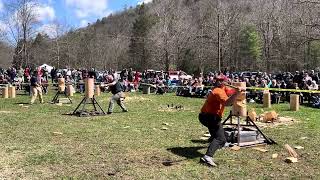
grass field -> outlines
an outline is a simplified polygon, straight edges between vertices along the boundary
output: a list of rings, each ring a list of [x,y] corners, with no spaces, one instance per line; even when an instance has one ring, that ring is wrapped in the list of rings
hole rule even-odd
[[[197,117],[199,111],[205,99],[182,98],[169,94],[163,96],[135,94],[129,94],[125,102],[130,112],[122,113],[117,105],[112,115],[86,118],[62,115],[73,111],[82,98],[79,94],[73,98],[75,104],[59,106],[47,103],[43,105],[35,104],[27,108],[19,106],[20,103],[28,103],[30,99],[28,96],[20,96],[16,99],[0,99],[0,179],[144,179],[320,179],[320,110],[303,107],[300,112],[290,112],[287,104],[282,104],[272,107],[283,116],[291,116],[300,122],[289,126],[282,126],[264,129],[264,132],[278,142],[278,145],[267,146],[268,152],[264,153],[251,149],[243,149],[236,151],[224,149],[217,152],[215,159],[219,166],[215,168],[210,168],[199,164],[199,158],[205,153],[207,144],[199,139],[207,130],[199,124]],[[298,163],[288,164],[284,162],[287,153],[283,146],[286,142],[292,146],[299,145],[306,149],[296,151],[301,155]],[[167,111],[164,107],[171,104],[184,106],[185,110],[179,111]],[[105,110],[107,109],[109,93],[97,98]],[[46,102],[51,101],[53,94],[45,97]],[[271,157],[273,153],[278,153],[279,157],[275,160]],[[261,111],[260,105],[253,105],[257,110]],[[63,134],[56,134],[52,132],[60,132]],[[164,126],[168,130],[161,130]],[[301,136],[308,139],[301,140]]]

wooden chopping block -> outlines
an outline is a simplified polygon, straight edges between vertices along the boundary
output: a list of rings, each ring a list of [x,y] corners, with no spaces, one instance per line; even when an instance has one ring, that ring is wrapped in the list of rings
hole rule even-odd
[[[3,87],[2,90],[2,97],[6,99],[10,97],[9,96],[8,87],[6,86],[7,87]]]
[[[92,78],[87,78],[85,81],[85,94],[87,98],[93,98],[94,94],[94,79]]]
[[[278,114],[274,111],[270,111],[272,112],[267,112],[264,114],[263,121],[265,123],[272,122],[272,123],[278,120]]]

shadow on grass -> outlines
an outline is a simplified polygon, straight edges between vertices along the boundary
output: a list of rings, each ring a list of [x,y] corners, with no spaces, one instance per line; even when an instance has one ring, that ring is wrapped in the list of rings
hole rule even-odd
[[[179,156],[184,157],[188,159],[192,159],[197,158],[202,156],[204,155],[197,151],[201,150],[199,149],[208,148],[204,146],[201,146],[197,147],[180,147],[168,148],[167,150]]]
[[[209,142],[208,141],[210,140],[191,140],[192,143],[203,144],[208,144]]]
[[[21,103],[14,103],[19,105],[20,104],[26,105],[30,105],[30,102],[19,102]]]

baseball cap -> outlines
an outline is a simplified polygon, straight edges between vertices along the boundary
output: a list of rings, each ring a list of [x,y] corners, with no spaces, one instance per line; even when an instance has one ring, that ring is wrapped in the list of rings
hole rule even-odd
[[[219,75],[215,77],[216,80],[225,81],[229,80],[228,79],[225,75]]]

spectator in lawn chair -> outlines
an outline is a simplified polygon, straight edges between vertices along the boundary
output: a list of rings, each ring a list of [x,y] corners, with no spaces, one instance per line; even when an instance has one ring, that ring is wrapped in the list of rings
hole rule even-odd
[[[159,80],[156,86],[156,90],[157,88],[156,93],[157,94],[162,95],[166,92],[164,82],[160,80]]]
[[[228,97],[227,91],[228,91],[224,84],[227,79],[224,75],[220,75],[216,77],[216,81],[214,87],[208,96],[203,106],[199,115],[199,120],[201,124],[207,127],[211,135],[210,139],[210,144],[205,155],[201,159],[200,157],[200,162],[204,163],[210,166],[216,166],[213,160],[213,157],[216,151],[221,148],[225,145],[226,141],[225,133],[221,122],[224,111],[225,106],[230,106],[233,104],[240,92],[246,90],[242,88],[239,88],[236,93]]]
[[[38,77],[38,71],[34,71],[30,80],[31,86],[31,88],[32,96],[30,104],[33,104],[35,101],[38,95],[40,102],[41,103],[45,102],[43,100],[42,92],[41,81]]]
[[[107,114],[112,114],[115,102],[120,106],[123,112],[128,112],[128,111],[123,102],[125,98],[125,96],[123,92],[123,87],[121,83],[119,81],[115,80],[114,79],[112,75],[107,76],[108,84],[102,85],[104,87],[109,87],[109,89],[113,95],[112,96],[109,103],[109,106]]]

